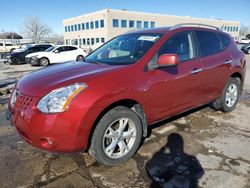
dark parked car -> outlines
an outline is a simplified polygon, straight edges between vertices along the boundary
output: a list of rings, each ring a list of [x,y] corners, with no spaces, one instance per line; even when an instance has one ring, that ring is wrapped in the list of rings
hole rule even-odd
[[[15,52],[13,52],[9,55],[8,60],[10,64],[20,64],[25,63],[25,56],[29,54],[37,52],[44,51],[52,46],[53,45],[47,44],[33,44],[35,45],[30,45],[23,49],[21,49]]]
[[[53,152],[73,152],[85,149],[101,163],[107,165],[114,165],[126,161],[134,155],[143,139],[147,135],[148,125],[197,107],[210,103],[213,105],[214,109],[226,112],[232,111],[236,106],[244,84],[246,68],[246,60],[244,54],[229,35],[212,26],[190,25],[185,24],[172,27],[132,31],[114,38],[93,52],[85,58],[85,62],[70,62],[45,68],[26,75],[18,81],[10,99],[6,115],[24,140],[36,147]]]
[[[250,54],[250,43],[248,44],[247,44],[243,46],[242,46],[241,50],[246,54]]]

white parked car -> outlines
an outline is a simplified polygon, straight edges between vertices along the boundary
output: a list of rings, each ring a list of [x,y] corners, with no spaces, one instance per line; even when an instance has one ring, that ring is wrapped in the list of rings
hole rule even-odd
[[[250,39],[244,38],[243,38],[239,40],[239,43],[243,44],[247,44],[250,43]]]
[[[62,63],[64,62],[76,60],[77,61],[83,61],[85,56],[87,55],[85,51],[82,49],[75,46],[67,45],[55,45],[57,46],[53,46],[42,52],[33,53],[28,55],[25,57],[26,61],[26,63],[28,63],[32,65],[37,65],[46,66],[52,63]]]

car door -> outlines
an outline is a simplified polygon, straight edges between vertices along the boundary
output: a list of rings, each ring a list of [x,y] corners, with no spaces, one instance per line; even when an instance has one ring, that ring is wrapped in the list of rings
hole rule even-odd
[[[203,85],[204,92],[208,101],[212,100],[221,95],[223,89],[226,83],[229,76],[229,68],[227,64],[233,63],[232,62],[233,58],[231,53],[228,53],[226,49],[223,53],[222,51],[224,47],[217,33],[212,31],[196,30],[195,32],[199,45],[201,60],[202,63],[204,67],[203,73],[204,75],[204,87]]]
[[[65,46],[62,46],[58,47],[55,49],[53,51],[50,55],[50,62],[53,63],[60,63],[65,61],[65,55],[64,51],[65,51],[67,50]]]
[[[165,54],[177,54],[179,58],[179,64],[175,66],[159,68],[152,70],[148,72],[149,86],[149,95],[151,106],[151,117],[149,117],[152,121],[162,119],[168,116],[170,116],[196,106],[203,102],[204,100],[202,87],[204,86],[202,70],[203,68],[202,64],[197,56],[193,35],[191,31],[185,31],[177,34],[169,38],[160,48],[158,52],[155,56],[156,62],[160,55]]]
[[[65,56],[65,60],[68,61],[76,60],[76,58],[78,54],[77,53],[77,49],[79,48],[72,46],[67,46],[66,49],[67,49],[64,53]]]

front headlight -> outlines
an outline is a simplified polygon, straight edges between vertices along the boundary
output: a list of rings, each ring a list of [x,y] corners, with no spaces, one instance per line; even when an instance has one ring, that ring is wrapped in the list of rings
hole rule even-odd
[[[38,59],[38,55],[34,56],[29,57],[32,59],[30,60],[37,60]]]
[[[17,97],[18,94],[16,89],[14,89],[13,92],[12,96],[10,100],[10,104],[13,109],[14,107],[14,105],[16,101]]]
[[[71,102],[75,97],[78,94],[83,90],[87,88],[87,84],[85,83],[78,83],[76,84],[64,87],[54,90],[45,96],[39,101],[37,106],[38,110],[44,113],[54,113],[63,112],[67,110]]]

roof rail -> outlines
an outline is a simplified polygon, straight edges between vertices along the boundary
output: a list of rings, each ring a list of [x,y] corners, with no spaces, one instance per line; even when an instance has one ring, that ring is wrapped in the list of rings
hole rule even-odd
[[[180,23],[182,24],[178,24],[171,27],[170,30],[171,30],[187,26],[193,26],[202,27],[215,29],[219,31],[220,31],[220,27],[219,29],[218,27],[205,24],[197,23]]]

